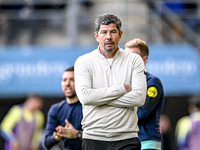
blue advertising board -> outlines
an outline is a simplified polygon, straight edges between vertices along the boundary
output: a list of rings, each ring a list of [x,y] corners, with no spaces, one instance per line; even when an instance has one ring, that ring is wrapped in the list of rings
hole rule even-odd
[[[168,44],[162,45],[156,44],[158,45],[150,45],[149,47],[150,51],[149,60],[146,67],[149,72],[159,77],[162,81],[165,93],[165,95],[175,95],[173,96],[180,95],[199,95],[200,93],[200,55],[199,51],[192,46],[187,44]]]
[[[49,97],[54,96],[63,96],[61,88],[61,78],[64,71],[67,68],[74,65],[74,63],[78,56],[84,54],[86,49],[88,48],[82,49],[79,47],[29,47],[23,46],[25,47],[11,47],[1,48],[0,55],[0,97],[22,97],[30,93],[35,93]]]
[[[47,97],[56,97],[63,96],[61,88],[61,80],[62,74],[67,67],[73,66],[75,61],[79,56],[91,51],[96,47],[55,47],[37,46],[33,47],[25,46],[20,47],[1,47],[0,54],[0,97],[23,97],[30,93],[37,93]],[[200,93],[200,55],[197,50],[189,45],[179,45],[176,44],[172,45],[149,45],[150,51],[149,59],[148,63],[146,67],[149,72],[159,77],[162,81],[166,96],[175,95],[187,95],[196,94]]]

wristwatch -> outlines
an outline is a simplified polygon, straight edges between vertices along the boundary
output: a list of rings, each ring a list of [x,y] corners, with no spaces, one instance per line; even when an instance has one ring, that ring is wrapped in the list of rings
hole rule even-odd
[[[82,132],[79,130],[76,135],[77,139],[82,139]]]
[[[61,140],[60,139],[56,134],[53,134],[53,139],[57,141]]]

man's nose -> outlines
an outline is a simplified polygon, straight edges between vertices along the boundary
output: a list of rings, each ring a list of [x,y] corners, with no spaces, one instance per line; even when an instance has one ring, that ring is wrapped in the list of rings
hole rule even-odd
[[[65,83],[66,85],[70,85],[70,81],[66,81]]]
[[[106,38],[109,39],[111,39],[111,33],[109,32],[107,32]]]

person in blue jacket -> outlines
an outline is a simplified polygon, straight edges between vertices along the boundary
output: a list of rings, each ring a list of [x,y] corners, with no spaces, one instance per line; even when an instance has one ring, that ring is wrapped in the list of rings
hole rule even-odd
[[[147,87],[147,94],[144,106],[138,107],[137,113],[138,117],[138,122],[139,130],[138,135],[141,142],[142,147],[140,148],[143,150],[161,150],[162,144],[161,140],[162,142],[161,133],[159,127],[159,122],[163,107],[164,103],[164,95],[163,86],[159,78],[147,72],[146,71]],[[149,50],[148,45],[143,41],[139,39],[134,39],[129,41],[125,44],[125,50],[129,51],[133,53],[139,54],[142,58],[146,66],[148,60]]]
[[[50,149],[62,139],[64,147],[64,150],[81,150],[82,138],[82,127],[81,122],[83,117],[82,112],[82,107],[81,103],[80,103],[75,91],[74,71],[74,67],[72,66],[65,70],[65,71],[62,76],[62,80],[61,84],[63,92],[66,98],[66,99],[62,101],[52,105],[48,113],[48,115],[45,134],[44,144],[47,149]]]

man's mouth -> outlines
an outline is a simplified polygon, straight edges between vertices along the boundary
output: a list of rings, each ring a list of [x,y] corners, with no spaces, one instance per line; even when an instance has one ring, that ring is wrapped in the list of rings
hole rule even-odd
[[[113,46],[114,44],[114,42],[106,42],[105,45],[108,46]]]
[[[71,88],[66,88],[65,91],[67,93],[71,92],[72,91]]]

